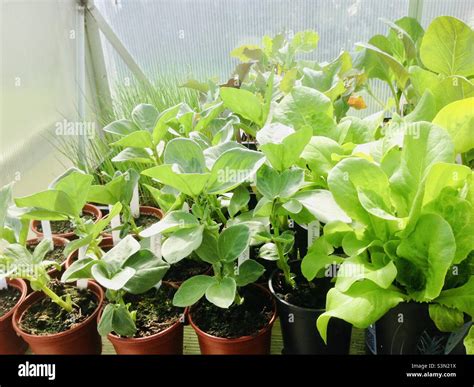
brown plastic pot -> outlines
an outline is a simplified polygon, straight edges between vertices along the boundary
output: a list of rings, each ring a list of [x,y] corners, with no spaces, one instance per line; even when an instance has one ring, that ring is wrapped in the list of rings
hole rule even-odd
[[[150,215],[155,217],[159,220],[161,220],[164,216],[164,212],[160,209],[155,207],[147,206],[140,206],[139,211],[140,209],[140,215]],[[104,232],[102,235],[107,238],[111,238],[112,236],[113,235],[109,232]]]
[[[148,337],[138,338],[130,338],[120,337],[112,333],[108,335],[108,339],[113,345],[117,354],[124,355],[179,355],[183,354],[183,323],[179,319],[176,323],[161,332]],[[173,286],[167,283],[163,283],[162,287],[166,285]]]
[[[114,247],[112,237],[104,237],[100,243],[99,246],[106,251],[107,251]],[[72,252],[67,258],[65,262],[65,269],[68,269],[78,258],[78,250]]]
[[[99,208],[91,204],[86,204],[83,208],[83,212],[90,215],[94,216],[96,218],[96,222],[102,218],[102,213]],[[43,237],[43,233],[39,231],[39,226],[41,222],[37,220],[33,220],[31,223],[31,228],[34,233],[39,237]],[[76,239],[76,236],[74,232],[70,232],[66,233],[53,234],[53,236],[64,238],[71,240]]]
[[[269,291],[260,285],[254,284],[263,294],[263,295],[271,300],[273,307],[273,315],[269,323],[254,336],[246,336],[230,339],[213,336],[201,330],[194,322],[192,318],[192,306],[189,311],[188,316],[189,323],[193,328],[198,336],[201,354],[206,355],[267,355],[270,353],[271,339],[271,330],[277,315],[276,312],[276,303]]]
[[[98,306],[92,315],[76,326],[66,331],[60,333],[40,336],[27,333],[22,330],[20,326],[20,321],[27,309],[46,296],[41,292],[35,292],[29,295],[19,306],[15,311],[13,315],[13,326],[15,330],[29,345],[33,353],[38,354],[77,355],[88,354],[101,354],[102,350],[101,338],[97,331],[97,327],[98,315],[103,303],[104,294],[100,286],[89,280],[88,285],[88,289],[92,291],[97,298],[98,302]]]
[[[0,317],[0,355],[11,354],[23,354],[28,347],[27,343],[18,336],[13,327],[12,323],[12,319],[15,311],[24,300],[26,298],[28,290],[26,283],[20,279],[8,279],[7,281],[8,285],[17,289],[21,292],[20,298],[15,306],[6,314]]]
[[[124,355],[179,355],[183,354],[183,324],[179,321],[162,332],[148,337],[140,338],[122,338],[112,334],[108,334],[108,339],[113,345],[117,354]]]
[[[61,265],[61,270],[59,271],[55,268],[50,269],[48,272],[49,276],[53,278],[59,278],[61,273],[65,268],[66,259],[65,258]],[[53,239],[53,244],[55,247],[58,246],[65,246],[70,242],[68,239],[56,236],[53,236],[52,241]],[[35,246],[39,244],[43,239],[44,238],[34,238],[26,241],[27,246]]]
[[[158,208],[149,206],[140,206],[140,214],[147,215],[155,216],[156,218],[161,219],[164,217],[164,214],[162,210]]]

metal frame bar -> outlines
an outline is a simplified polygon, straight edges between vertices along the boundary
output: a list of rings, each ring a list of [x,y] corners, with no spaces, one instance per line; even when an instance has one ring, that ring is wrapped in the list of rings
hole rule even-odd
[[[91,17],[90,19],[91,23],[95,23],[97,27],[104,35],[117,52],[133,74],[139,81],[150,87],[153,87],[153,85],[140,67],[124,45],[100,12],[92,2],[88,2],[86,10]]]
[[[77,11],[76,16],[76,59],[77,63],[76,68],[76,83],[77,81],[76,89],[78,109],[78,121],[81,122],[85,120],[86,100],[86,73],[85,50],[85,7],[80,2],[76,4]],[[85,170],[87,157],[86,151],[85,137],[80,135],[78,137],[78,158],[81,164],[80,165],[81,169]]]
[[[408,9],[408,16],[412,17],[416,19],[421,23],[421,21],[423,10],[424,1],[422,0],[409,0]]]
[[[99,30],[96,24],[89,13],[86,12],[85,17],[86,39],[86,65],[89,83],[89,89],[91,92],[94,103],[94,111],[102,113],[102,116],[113,111],[113,109],[111,92],[106,68]],[[99,135],[103,132],[99,131]]]

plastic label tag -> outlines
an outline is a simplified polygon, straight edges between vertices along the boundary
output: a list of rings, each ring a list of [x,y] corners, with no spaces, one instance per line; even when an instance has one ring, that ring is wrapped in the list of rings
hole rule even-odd
[[[52,240],[52,236],[51,225],[50,221],[44,220],[40,222],[42,223],[41,224],[43,232],[44,239]]]
[[[377,354],[376,334],[376,331],[375,324],[371,324],[368,328],[366,332],[366,344],[369,350],[375,355]]]
[[[311,247],[315,240],[320,237],[320,225],[319,221],[314,221],[308,224],[307,235],[308,235],[307,246],[308,248]]]
[[[162,258],[162,254],[161,250],[162,246],[162,236],[161,234],[157,234],[150,237],[150,249],[158,258]]]
[[[84,259],[85,258],[88,246],[87,245],[79,248],[78,253],[78,260]],[[77,281],[77,287],[81,289],[83,289],[87,288],[88,282],[88,280],[86,279],[81,279]]]
[[[245,262],[245,261],[249,259],[250,255],[250,249],[248,246],[244,251],[238,258],[238,266],[240,267],[241,264]]]
[[[113,229],[119,228],[121,224],[120,219],[120,215],[117,215],[111,219],[112,233],[113,244],[114,246],[118,243],[120,242],[120,232],[119,230],[115,230]],[[113,206],[109,205],[109,212],[111,211]]]
[[[130,205],[132,216],[135,218],[139,218],[140,214],[139,197],[138,183],[134,186],[132,198],[130,204]]]
[[[7,289],[8,287],[7,281],[6,278],[0,278],[0,290]]]

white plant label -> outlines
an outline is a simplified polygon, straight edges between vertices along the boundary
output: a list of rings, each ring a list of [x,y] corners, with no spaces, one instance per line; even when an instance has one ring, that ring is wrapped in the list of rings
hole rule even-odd
[[[250,249],[248,246],[244,251],[238,258],[238,265],[240,268],[240,265],[250,258]]]
[[[314,221],[308,224],[307,234],[308,236],[307,246],[309,249],[316,239],[320,237],[320,225],[319,221]]]
[[[131,212],[133,217],[135,218],[139,218],[140,214],[139,196],[138,183],[134,186],[132,197],[130,204]]]
[[[190,210],[190,208],[187,202],[184,202],[182,207],[182,211],[187,212],[191,211]]]
[[[157,234],[150,237],[150,249],[158,258],[162,258],[162,236],[161,234]]]
[[[78,253],[78,260],[81,260],[85,258],[88,246],[87,245],[79,248]],[[83,289],[87,288],[88,282],[88,280],[86,279],[81,279],[77,281],[77,287],[81,289]]]
[[[7,281],[6,278],[0,278],[0,290],[7,289],[8,287]]]
[[[120,231],[118,230],[114,230],[115,229],[121,226],[120,217],[120,215],[116,215],[115,217],[111,219],[111,224],[112,230],[113,228],[112,235],[113,243],[114,247],[119,241],[120,243]],[[111,211],[113,206],[111,205],[109,205],[109,212]]]
[[[42,221],[41,222],[42,229],[43,231],[43,235],[45,239],[52,240],[52,236],[51,225],[50,221],[44,220]]]

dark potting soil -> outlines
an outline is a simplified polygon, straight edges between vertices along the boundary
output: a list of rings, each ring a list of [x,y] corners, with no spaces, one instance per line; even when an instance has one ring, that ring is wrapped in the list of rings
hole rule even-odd
[[[245,336],[254,336],[269,323],[273,315],[273,306],[270,298],[264,295],[263,291],[255,287],[247,287],[241,290],[241,295],[244,299],[243,305],[233,305],[227,309],[220,308],[211,303],[204,298],[195,305],[192,309],[192,318],[194,323],[203,331],[211,335],[224,338],[237,338]]]
[[[28,333],[41,336],[42,335],[54,334],[69,330],[85,320],[94,313],[98,306],[98,301],[94,293],[87,289],[80,289],[71,285],[67,285],[55,280],[50,285],[51,289],[59,296],[70,295],[74,304],[72,313],[66,311],[47,297],[41,299],[29,307],[23,315],[20,321],[21,329]]]
[[[65,260],[66,259],[63,252],[64,252],[65,246],[54,246],[54,249],[46,254],[44,260],[48,260],[53,261],[59,264],[62,264]],[[28,245],[27,248],[30,252],[33,252],[37,245]]]
[[[140,214],[139,218],[134,219],[136,226],[146,228],[158,222],[159,218],[153,215],[144,214]]]
[[[128,294],[125,298],[126,302],[131,304],[130,310],[136,311],[136,319],[135,323],[137,328],[135,338],[147,337],[158,333],[166,329],[175,324],[179,320],[185,309],[173,306],[172,300],[176,289],[164,284],[158,290],[154,288],[143,294],[137,295]]]
[[[333,285],[330,278],[317,278],[310,282],[298,275],[295,278],[296,285],[295,289],[286,283],[283,273],[279,273],[273,277],[273,287],[276,294],[279,298],[293,305],[305,308],[318,309],[325,309],[327,292],[330,290]]]
[[[196,275],[202,274],[206,273],[209,269],[210,265],[204,262],[185,258],[177,263],[172,265],[166,274],[163,280],[171,282],[183,282],[188,279]]]
[[[8,313],[17,303],[21,296],[21,292],[16,288],[9,286],[8,288],[0,290],[0,317]]]
[[[59,221],[52,221],[50,222],[51,226],[51,232],[54,234],[62,234],[67,233],[74,232],[75,228],[72,222],[68,220],[63,220]],[[81,217],[85,220],[91,220],[95,221],[96,219],[95,215],[89,214],[83,214]],[[39,223],[37,227],[38,232],[43,232],[41,223]]]

